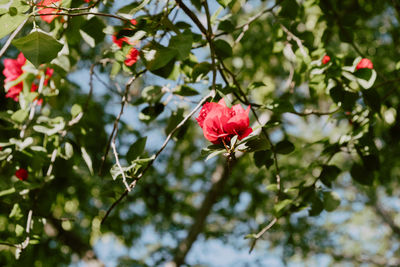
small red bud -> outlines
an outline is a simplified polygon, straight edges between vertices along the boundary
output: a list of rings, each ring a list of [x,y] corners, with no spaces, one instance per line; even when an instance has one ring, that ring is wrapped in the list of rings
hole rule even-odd
[[[326,64],[332,59],[327,55],[325,55],[322,60],[322,64]]]
[[[28,174],[27,170],[26,170],[22,168],[18,169],[15,173],[15,175],[19,180],[24,181],[28,178]]]

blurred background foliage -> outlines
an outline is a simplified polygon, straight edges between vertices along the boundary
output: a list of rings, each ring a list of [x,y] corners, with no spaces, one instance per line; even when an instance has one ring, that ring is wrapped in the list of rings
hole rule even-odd
[[[55,69],[50,84],[40,95],[45,101],[39,106],[26,88],[19,97],[26,100],[17,102],[0,94],[0,262],[5,266],[56,266],[90,264],[113,266],[278,266],[327,266],[339,264],[349,266],[400,266],[400,212],[399,189],[400,160],[399,87],[400,52],[399,43],[400,3],[396,1],[350,0],[300,0],[256,1],[234,0],[202,1],[101,1],[61,0],[61,14],[49,23],[42,20],[31,1],[0,1],[0,21],[11,21],[8,31],[0,31],[2,47],[7,47],[6,41],[24,18],[28,19],[15,39],[33,35],[32,29],[40,28],[63,46],[54,59],[39,51],[44,42],[40,37],[33,53],[43,65],[29,65],[31,69],[49,67]],[[175,132],[165,149],[153,160],[166,138],[206,94],[215,89],[215,101],[223,97],[233,104],[251,105],[250,119],[256,138],[243,143],[245,150],[236,152],[236,160],[228,163],[223,153],[206,161],[207,153],[222,149],[209,146],[193,116]],[[114,141],[128,184],[137,180],[136,186],[115,206],[106,219],[107,210],[126,191],[111,145]],[[20,49],[27,58],[28,48],[13,42],[1,58],[16,58]],[[209,257],[203,253],[213,240],[221,241],[219,247],[233,248],[225,256],[209,250]],[[133,46],[140,51],[139,59],[132,67],[123,63]],[[355,69],[362,57],[373,62],[373,69]],[[14,174],[20,168],[28,169],[27,181],[20,181]],[[113,36],[131,38],[120,46],[111,41]],[[326,54],[331,58],[325,65],[321,61]],[[271,223],[271,228],[263,234],[262,229]],[[34,116],[19,116],[33,110]],[[238,256],[254,249],[248,257]]]

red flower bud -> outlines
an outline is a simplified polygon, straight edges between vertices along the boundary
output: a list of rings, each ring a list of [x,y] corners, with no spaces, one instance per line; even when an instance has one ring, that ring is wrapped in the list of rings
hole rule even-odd
[[[364,68],[373,69],[373,64],[369,59],[365,58],[364,58],[357,64],[356,69],[357,70],[362,69]]]
[[[325,55],[322,60],[322,64],[326,64],[332,59],[327,55]]]
[[[22,168],[18,169],[15,173],[15,175],[19,180],[23,181],[27,179],[28,178],[28,174],[27,170],[26,170]]]

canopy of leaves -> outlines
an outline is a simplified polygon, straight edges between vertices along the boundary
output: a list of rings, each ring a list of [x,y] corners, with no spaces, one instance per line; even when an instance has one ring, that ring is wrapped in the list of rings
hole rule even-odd
[[[349,263],[355,265],[399,266],[400,214],[399,196],[400,188],[400,95],[398,72],[400,68],[400,6],[396,1],[352,0],[278,0],[248,1],[244,0],[138,1],[69,0],[53,1],[0,1],[2,83],[4,87],[0,94],[0,262],[5,266],[62,266],[81,262],[125,266],[195,265],[226,266],[264,265],[272,255],[282,265],[300,261],[305,266]],[[241,140],[235,136],[228,144],[210,145],[194,118],[201,105],[222,98],[230,105],[250,106],[251,135]],[[244,261],[210,252],[208,260],[197,253],[196,242],[204,249],[215,240],[239,254],[254,251]],[[21,51],[27,61],[10,73],[10,59],[15,60]],[[114,252],[117,244],[131,250],[125,253],[114,253],[111,260],[102,254],[101,249]],[[362,58],[372,61],[373,68],[358,68]],[[21,179],[15,172],[20,169],[28,170],[28,179]],[[331,59],[327,62],[321,62],[326,54]],[[112,240],[111,246],[102,244],[107,240]],[[16,97],[9,96],[18,89]]]

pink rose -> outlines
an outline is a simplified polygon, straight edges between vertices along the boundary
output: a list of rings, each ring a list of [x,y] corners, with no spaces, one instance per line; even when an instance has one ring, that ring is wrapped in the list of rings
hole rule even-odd
[[[366,58],[362,58],[360,62],[357,64],[356,69],[357,70],[365,68],[372,69],[373,69],[373,64],[370,60]]]
[[[4,62],[4,67],[3,73],[6,78],[4,81],[6,85],[9,82],[16,80],[23,73],[22,66],[26,63],[26,59],[23,54],[24,53],[20,53],[17,58],[18,59],[5,59]],[[20,93],[23,89],[23,83],[21,82],[9,88],[6,94],[7,99],[8,98],[12,98],[14,101],[18,101],[18,97]]]
[[[322,64],[326,64],[332,59],[327,55],[325,55],[322,60]]]
[[[39,6],[52,6],[54,2],[55,3],[60,1],[62,0],[43,0],[38,3]],[[52,8],[41,8],[38,13],[41,14],[45,14],[59,12],[59,10]],[[48,23],[50,23],[59,15],[44,15],[46,16],[41,16],[42,19]]]
[[[136,48],[132,47],[129,52],[126,56],[126,58],[124,62],[126,66],[131,66],[137,62],[139,54],[139,52]]]
[[[233,136],[238,135],[238,139],[241,140],[250,134],[252,130],[249,126],[249,117],[250,105],[245,111],[240,104],[235,105],[231,108],[227,107],[223,99],[221,99],[218,103],[210,102],[205,103],[196,119],[199,125],[203,129],[203,133],[206,139],[215,144],[221,143],[222,141],[229,142]]]

